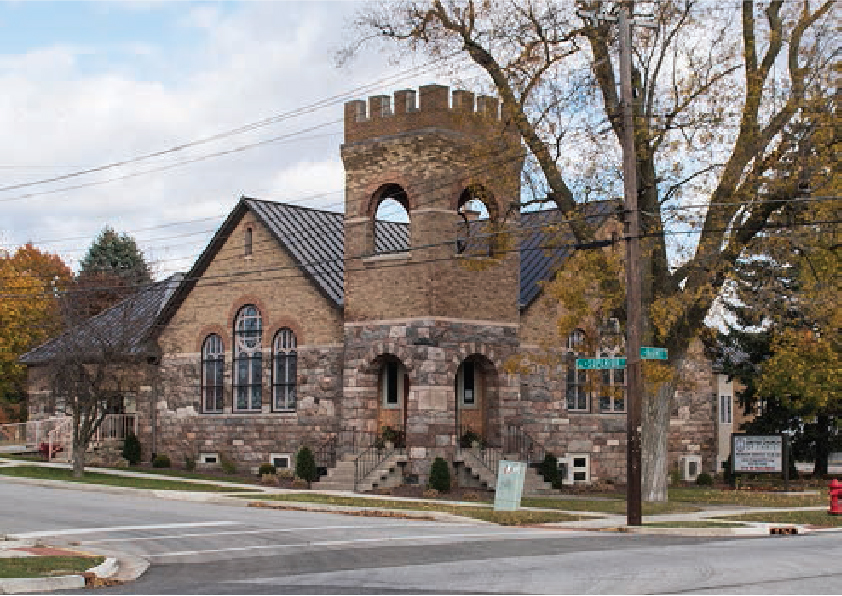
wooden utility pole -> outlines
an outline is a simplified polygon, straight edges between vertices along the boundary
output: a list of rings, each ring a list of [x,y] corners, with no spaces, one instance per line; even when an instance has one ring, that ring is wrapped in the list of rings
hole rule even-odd
[[[636,156],[631,65],[631,28],[632,24],[653,27],[657,27],[651,24],[634,22],[631,18],[626,4],[621,4],[617,16],[601,12],[578,12],[581,17],[591,19],[596,27],[600,20],[617,22],[619,28],[621,97],[623,124],[623,169],[624,185],[626,302],[626,375],[627,445],[627,525],[642,526],[642,412],[643,382],[641,360],[641,346],[643,322],[640,258],[640,213],[637,201],[637,160]]]
[[[621,98],[623,111],[623,163],[626,245],[625,258],[627,312],[626,333],[627,433],[627,525],[642,525],[642,453],[641,438],[643,383],[640,353],[642,329],[642,294],[640,270],[640,214],[637,202],[637,163],[635,145],[635,132],[633,108],[631,65],[631,36],[628,9],[622,5],[618,16],[620,51]]]

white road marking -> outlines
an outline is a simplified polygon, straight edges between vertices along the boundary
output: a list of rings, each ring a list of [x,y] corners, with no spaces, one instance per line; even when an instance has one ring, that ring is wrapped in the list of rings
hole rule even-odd
[[[235,547],[216,549],[175,551],[155,554],[144,554],[144,557],[163,557],[186,556],[215,553],[248,551],[252,550],[275,549],[348,545],[377,542],[388,542],[410,540],[434,540],[499,536],[506,536],[517,539],[532,538],[539,536],[547,538],[559,537],[557,533],[542,531],[519,532],[503,532],[470,533],[458,534],[428,535],[420,535],[389,537],[367,538],[331,541],[308,542],[291,544],[257,545],[241,547]]]
[[[208,532],[184,534],[174,534],[137,537],[110,538],[88,541],[84,541],[84,544],[96,544],[114,542],[133,542],[145,540],[162,540],[209,536],[238,535],[269,533],[282,533],[302,531],[315,531],[359,529],[374,530],[391,527],[407,527],[403,524],[386,524],[375,526],[361,525],[323,526],[317,527],[285,528],[216,532]],[[457,527],[474,526],[474,524],[441,523],[426,525],[426,527]]]
[[[195,527],[204,527],[230,525],[236,525],[237,522],[229,521],[212,521],[210,522],[180,523],[147,525],[75,528],[59,530],[46,530],[23,533],[7,534],[7,539],[12,539],[16,540],[49,536],[80,534],[134,530],[167,529]]]

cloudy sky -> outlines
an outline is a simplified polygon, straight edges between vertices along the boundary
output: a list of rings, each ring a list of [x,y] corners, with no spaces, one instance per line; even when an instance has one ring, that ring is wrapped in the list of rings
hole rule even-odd
[[[11,249],[28,241],[60,255],[74,268],[98,232],[107,225],[134,236],[159,276],[187,269],[241,194],[341,211],[344,179],[338,150],[342,139],[342,103],[347,100],[443,80],[422,60],[391,65],[387,56],[373,49],[349,65],[337,68],[335,52],[351,38],[350,20],[360,4],[347,2],[7,2],[0,4],[0,127],[4,132],[0,152],[0,248]]]

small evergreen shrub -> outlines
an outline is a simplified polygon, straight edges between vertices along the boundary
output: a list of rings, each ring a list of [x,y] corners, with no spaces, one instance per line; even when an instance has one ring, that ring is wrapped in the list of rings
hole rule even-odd
[[[262,463],[259,467],[258,473],[260,476],[267,475],[276,475],[277,471],[276,467],[270,463]]]
[[[551,484],[555,488],[556,486],[561,480],[558,470],[558,461],[555,455],[547,451],[545,455],[544,459],[539,466],[538,471],[543,477],[546,482]]]
[[[152,468],[171,468],[171,463],[170,458],[164,454],[158,454],[152,461]]]
[[[723,461],[722,467],[723,471],[723,478],[728,484],[733,486],[735,482],[735,475],[732,470],[732,459],[730,454],[724,463]]]
[[[304,446],[299,449],[296,458],[296,476],[301,479],[307,482],[307,487],[310,488],[312,482],[318,480],[318,472],[313,452],[308,446]]]
[[[451,486],[451,480],[449,467],[447,462],[442,457],[437,457],[431,465],[428,486],[440,492],[440,493],[449,491]]]
[[[196,459],[191,457],[185,457],[185,469],[192,472],[196,470],[197,464]]]
[[[221,454],[220,455],[220,466],[224,473],[231,475],[235,474],[237,470],[235,462],[229,458]]]
[[[136,465],[140,463],[141,459],[141,444],[135,433],[129,432],[125,438],[122,450],[122,457],[128,461],[130,465]]]
[[[696,484],[700,486],[712,486],[714,483],[713,477],[709,473],[703,472],[696,477]]]

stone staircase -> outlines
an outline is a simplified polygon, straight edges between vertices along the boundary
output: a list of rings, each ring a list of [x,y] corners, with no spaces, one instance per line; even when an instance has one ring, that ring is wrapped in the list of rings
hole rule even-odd
[[[399,486],[403,483],[403,470],[408,460],[405,453],[396,451],[390,454],[355,486],[356,459],[360,456],[356,453],[347,454],[338,460],[335,467],[329,469],[327,474],[317,483],[316,488],[324,490],[335,490],[365,492],[378,488],[389,488]]]
[[[460,474],[462,483],[469,482],[476,487],[495,490],[497,482],[497,474],[488,467],[473,450],[463,449],[458,452],[454,462],[457,467],[457,474]],[[539,495],[554,494],[558,492],[538,474],[535,468],[527,467],[524,483],[523,495]],[[517,461],[519,456],[513,454],[502,454],[501,459]]]

